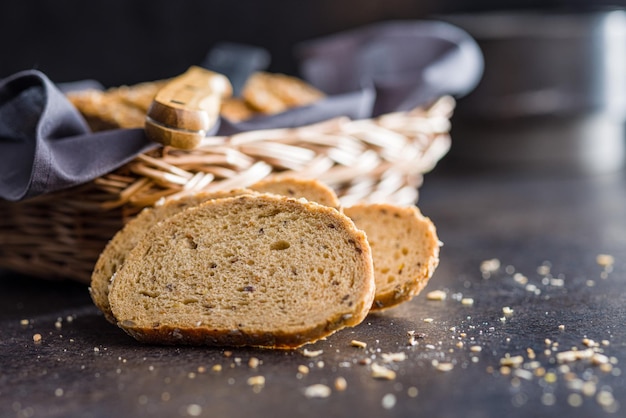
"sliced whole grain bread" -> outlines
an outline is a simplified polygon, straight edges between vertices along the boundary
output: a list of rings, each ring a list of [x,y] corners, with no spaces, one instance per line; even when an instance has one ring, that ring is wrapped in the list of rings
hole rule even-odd
[[[123,263],[126,255],[153,225],[189,207],[194,206],[207,200],[257,192],[267,192],[297,198],[302,198],[335,208],[339,208],[339,201],[333,190],[319,181],[311,179],[298,179],[287,177],[276,177],[255,183],[250,189],[240,189],[209,192],[198,192],[183,196],[177,199],[170,199],[159,205],[145,209],[125,225],[109,242],[97,260],[91,279],[90,292],[94,304],[102,311],[109,322],[116,323],[110,310],[108,296],[110,282],[116,271]]]
[[[366,317],[374,298],[374,278],[371,251],[364,233],[347,217],[335,209],[308,201],[269,194],[258,194],[211,200],[185,210],[162,221],[150,229],[128,255],[115,276],[108,296],[111,309],[120,327],[139,341],[163,344],[189,344],[291,348],[320,339],[344,327],[357,325]]]
[[[209,192],[200,192],[184,196],[177,199],[170,199],[159,205],[145,209],[118,231],[107,244],[96,262],[92,275],[89,291],[94,304],[104,313],[106,319],[113,324],[117,322],[111,312],[108,299],[109,288],[111,280],[119,268],[124,262],[126,256],[152,226],[165,219],[187,208],[211,199],[234,196],[255,192],[245,189],[234,189],[236,190]]]
[[[409,300],[419,293],[426,285],[439,263],[439,251],[440,245],[434,224],[414,206],[405,207],[382,203],[384,204],[359,204],[343,209],[344,213],[353,220],[357,227],[365,231],[373,256],[376,281],[376,293],[372,311],[381,310],[392,307]]]

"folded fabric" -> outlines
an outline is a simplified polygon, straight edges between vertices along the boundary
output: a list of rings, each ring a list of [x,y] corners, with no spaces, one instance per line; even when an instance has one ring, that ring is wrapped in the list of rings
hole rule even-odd
[[[230,135],[238,132],[262,129],[301,126],[339,116],[346,116],[356,119],[371,117],[384,113],[410,109],[442,95],[462,96],[473,89],[482,75],[482,56],[473,38],[447,22],[413,22],[390,22],[375,25],[302,44],[296,49],[301,61],[303,78],[328,94],[327,98],[309,106],[289,110],[283,113],[235,123],[222,119],[208,135]],[[85,183],[114,170],[130,161],[139,154],[159,146],[147,140],[142,129],[125,129],[91,132],[82,117],[62,93],[63,87],[56,85],[44,74],[35,70],[26,70],[0,81],[0,198],[13,201],[21,200]]]

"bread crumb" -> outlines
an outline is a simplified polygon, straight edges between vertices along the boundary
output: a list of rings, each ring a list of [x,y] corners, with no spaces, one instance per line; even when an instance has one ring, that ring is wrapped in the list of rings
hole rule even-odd
[[[481,262],[480,266],[480,270],[482,274],[483,278],[487,279],[491,277],[491,274],[495,273],[500,269],[501,263],[499,259],[493,258],[494,259],[485,260]]]
[[[608,254],[598,254],[596,257],[596,263],[601,266],[604,267],[611,266],[613,265],[615,261],[613,256]]]
[[[20,325],[24,326],[28,326],[30,323],[31,322],[27,319],[23,319],[20,321]]]
[[[609,359],[606,355],[598,353],[594,353],[591,358],[591,362],[592,364],[597,366],[602,365],[609,364]]]
[[[418,344],[417,339],[422,338],[423,338],[427,335],[423,333],[417,333],[413,330],[406,332],[409,337],[408,343],[410,346],[414,346]]]
[[[251,368],[255,369],[259,366],[260,362],[258,358],[254,357],[252,357],[249,359],[248,366]]]
[[[323,352],[323,350],[309,350],[305,348],[302,353],[305,357],[309,357],[311,358],[316,357],[322,354]]]
[[[613,394],[607,390],[600,390],[596,396],[596,401],[600,406],[604,407],[608,407],[614,404],[615,400]]]
[[[561,331],[565,330],[565,325],[561,324],[558,326],[559,331],[560,330]]]
[[[334,386],[337,391],[345,391],[347,387],[347,383],[346,379],[340,376],[335,379]]]
[[[222,370],[222,365],[220,364],[216,364],[212,366],[211,370],[214,372],[221,372]]]
[[[40,343],[42,339],[42,338],[41,334],[37,333],[33,335],[33,341],[36,343]]]
[[[368,365],[372,363],[372,360],[369,358],[363,358],[358,361],[358,364],[363,365]]]
[[[445,292],[441,290],[433,290],[435,291],[428,292],[426,296],[427,300],[436,301],[443,301],[445,300],[447,296],[446,292]]]
[[[512,373],[517,377],[526,380],[532,380],[533,376],[532,372],[528,370],[520,368],[518,368]]]
[[[588,347],[597,347],[598,345],[595,341],[587,338],[584,338],[582,341],[582,343]]]
[[[424,317],[423,322],[427,323],[431,323],[435,320],[432,318],[425,318]]]
[[[510,307],[506,306],[502,308],[502,310],[503,314],[507,316],[512,315],[514,311]]]
[[[352,340],[350,344],[351,344],[351,346],[364,349],[367,347],[367,343],[360,341],[356,340]]]
[[[476,353],[477,353],[482,351],[482,347],[477,345],[474,345],[470,347],[470,351]]]
[[[202,408],[200,405],[196,404],[191,404],[187,406],[186,411],[189,416],[195,416],[193,417],[200,416],[202,413]]]
[[[303,375],[307,375],[309,372],[309,367],[308,367],[305,365],[299,365],[298,368],[298,372]]]
[[[304,393],[305,397],[310,398],[326,398],[330,396],[332,391],[330,387],[322,384],[316,384],[309,386],[305,389]]]
[[[395,405],[397,400],[395,395],[390,393],[384,395],[381,402],[383,408],[386,409],[392,409]]]
[[[439,362],[435,360],[433,362],[433,366],[439,371],[443,372],[447,372],[453,370],[454,366],[454,364],[449,362]]]
[[[391,370],[384,366],[380,365],[376,363],[372,363],[371,365],[372,377],[379,379],[392,380],[396,379],[396,373],[392,370]]]
[[[554,383],[558,380],[557,376],[554,372],[549,372],[545,374],[544,379],[547,383]]]
[[[383,362],[387,363],[394,362],[400,362],[405,361],[407,357],[406,353],[402,352],[398,352],[396,353],[384,353],[382,354]]]
[[[521,355],[515,356],[512,357],[507,354],[505,357],[500,359],[500,365],[502,366],[513,367],[517,367],[521,366],[524,360],[524,359]]]
[[[265,377],[260,375],[256,376],[253,376],[248,378],[247,380],[247,384],[251,386],[264,386],[265,384]]]
[[[474,303],[474,299],[472,298],[464,298],[461,300],[461,304],[465,306],[472,306]]]
[[[513,278],[518,284],[525,285],[528,283],[528,278],[524,275],[520,273],[515,273],[513,277]]]

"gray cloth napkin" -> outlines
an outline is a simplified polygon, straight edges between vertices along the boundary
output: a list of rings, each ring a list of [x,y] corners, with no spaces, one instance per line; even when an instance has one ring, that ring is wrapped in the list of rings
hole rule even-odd
[[[426,21],[385,22],[298,45],[297,52],[302,68],[303,78],[327,93],[328,97],[310,106],[292,109],[283,113],[235,123],[222,119],[208,135],[230,135],[238,132],[261,129],[300,126],[339,116],[347,116],[355,119],[366,118],[393,111],[410,109],[442,95],[462,96],[473,89],[482,75],[482,56],[478,47],[471,37],[459,29],[446,23]],[[133,159],[139,154],[158,146],[147,139],[142,129],[131,129],[91,132],[80,114],[67,100],[61,90],[44,74],[35,70],[26,70],[0,81],[0,198],[16,201],[82,184],[112,171]]]

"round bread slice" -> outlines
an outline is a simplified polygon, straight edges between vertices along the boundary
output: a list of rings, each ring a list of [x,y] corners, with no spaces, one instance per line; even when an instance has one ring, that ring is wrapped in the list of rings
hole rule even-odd
[[[211,200],[172,216],[151,228],[130,253],[114,278],[109,295],[109,303],[119,326],[136,339],[145,343],[293,348],[318,340],[344,327],[357,325],[366,317],[374,297],[374,278],[371,251],[363,231],[356,228],[350,219],[335,209],[304,200],[298,200],[270,194],[259,194]]]
[[[354,221],[357,227],[364,230],[372,250],[375,271],[376,295],[371,310],[381,310],[395,306],[412,298],[424,288],[438,265],[440,244],[434,224],[414,206],[405,207],[388,204],[368,204],[364,203],[345,208],[343,212]]]
[[[96,262],[92,275],[89,291],[94,304],[101,310],[108,321],[115,324],[117,322],[111,312],[108,299],[109,287],[112,279],[118,269],[124,262],[126,256],[152,226],[165,219],[187,208],[211,199],[235,196],[255,192],[245,189],[237,189],[228,191],[201,192],[184,196],[177,199],[166,200],[163,204],[145,209],[118,231],[107,244]]]
[[[338,209],[340,205],[339,199],[333,189],[316,179],[309,179],[290,177],[272,177],[258,182],[249,187],[252,190],[260,192],[277,194],[288,197],[299,198],[303,197],[307,200]]]

